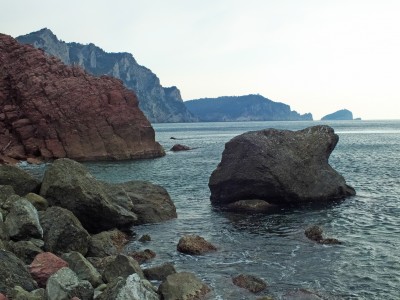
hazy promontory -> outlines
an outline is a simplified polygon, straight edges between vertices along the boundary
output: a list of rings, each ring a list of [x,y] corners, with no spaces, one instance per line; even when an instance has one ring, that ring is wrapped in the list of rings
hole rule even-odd
[[[124,85],[135,92],[139,100],[139,106],[149,120],[154,123],[173,122],[191,122],[197,120],[186,108],[182,100],[179,89],[175,86],[166,88],[161,86],[159,78],[147,68],[138,64],[132,54],[128,53],[108,53],[91,43],[86,45],[72,42],[68,43],[58,39],[51,30],[45,28],[38,31],[25,35],[16,38],[20,43],[31,44],[35,47],[43,49],[46,53],[58,57],[66,64],[80,66],[90,73],[97,76],[104,75],[109,75],[117,78],[123,81]]]
[[[292,111],[289,105],[279,102],[275,102],[260,95],[250,94],[252,95],[238,96],[227,96],[215,98],[209,98],[197,99],[184,102],[189,111],[199,118],[200,121],[210,122],[229,121],[279,121],[314,120],[311,113],[301,115],[295,111]]]
[[[320,119],[323,120],[353,120],[353,116],[352,112],[346,109],[342,109],[327,115]]]

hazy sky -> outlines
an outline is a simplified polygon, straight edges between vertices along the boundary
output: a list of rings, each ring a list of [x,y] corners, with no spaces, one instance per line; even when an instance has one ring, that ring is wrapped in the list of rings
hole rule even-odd
[[[14,37],[47,27],[61,39],[67,42],[93,43],[109,52],[131,52],[139,63],[149,68],[159,77],[163,86],[178,86],[184,100],[196,98],[231,95],[260,94],[275,101],[284,102],[300,113],[311,112],[316,120],[324,115],[343,108],[351,110],[355,117],[366,119],[400,119],[400,0],[164,0],[74,0],[64,1],[0,0],[0,32]]]

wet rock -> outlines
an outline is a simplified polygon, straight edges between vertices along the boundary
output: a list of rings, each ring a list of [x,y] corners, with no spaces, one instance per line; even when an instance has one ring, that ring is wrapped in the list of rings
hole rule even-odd
[[[180,151],[186,151],[191,150],[193,149],[185,145],[179,144],[175,144],[170,150],[175,152]]]
[[[32,291],[38,288],[37,283],[33,279],[25,266],[24,262],[12,253],[4,250],[0,250],[0,292],[6,295],[11,293],[12,289],[16,286],[20,286],[27,291]]]
[[[226,210],[236,212],[258,213],[261,213],[271,211],[277,208],[277,206],[262,200],[258,200],[254,199],[255,200],[240,200],[229,204],[224,207]]]
[[[211,202],[216,205],[224,206],[240,200],[250,200],[254,199],[263,200],[271,204],[282,206],[291,206],[311,202],[326,202],[338,200],[355,194],[354,189],[346,184],[345,179],[331,167],[328,162],[329,157],[338,142],[338,137],[330,126],[314,126],[298,131],[269,129],[244,133],[234,138],[226,144],[221,161],[210,177],[209,186],[211,193]]]
[[[38,254],[43,252],[44,251],[33,242],[31,241],[21,241],[15,242],[9,241],[9,246],[12,250],[12,252],[26,264],[29,265]]]
[[[159,287],[158,292],[164,300],[169,300],[182,299],[186,300],[193,299],[205,299],[206,295],[212,290],[193,274],[188,272],[181,272],[167,276],[166,280],[162,282]]]
[[[115,230],[106,231],[93,235],[92,235],[87,256],[96,257],[104,257],[120,253],[124,246],[128,241],[128,236],[121,231],[115,229]]]
[[[267,284],[261,279],[251,275],[245,274],[240,274],[232,279],[232,282],[237,286],[248,290],[253,293],[257,293],[266,289],[267,288]]]
[[[70,269],[66,267],[60,269],[49,278],[47,284],[46,288],[46,292],[48,299],[67,300],[71,300],[71,298],[76,297],[82,300],[89,300],[93,299],[94,289],[88,281],[83,280],[79,280],[78,276]]]
[[[45,287],[48,280],[51,275],[55,273],[60,269],[68,266],[68,263],[64,260],[50,252],[44,252],[38,254],[31,263],[29,267],[29,272],[39,285],[41,287]]]
[[[322,228],[316,225],[313,225],[305,230],[305,234],[307,238],[321,244],[341,244],[343,243],[334,238],[323,238],[322,234],[323,232]]]
[[[148,242],[152,241],[151,240],[151,236],[147,234],[145,234],[141,236],[138,240],[138,241],[143,243]]]
[[[51,206],[59,206],[70,210],[80,221],[86,230],[92,233],[99,233],[99,232],[116,228],[122,228],[131,226],[137,219],[136,215],[132,212],[116,204],[107,194],[102,184],[94,178],[82,164],[69,159],[58,159],[48,167],[45,173],[40,191],[40,195],[46,198]]]
[[[141,264],[150,260],[156,257],[156,253],[153,251],[149,249],[144,249],[146,250],[134,252],[128,255],[130,256],[136,260],[139,264]]]
[[[163,222],[177,217],[176,208],[167,191],[163,187],[144,181],[127,181],[129,182],[113,184],[112,185],[125,193],[129,200],[132,206],[131,210],[137,215],[137,220],[134,224],[142,224]],[[119,198],[115,194],[116,190],[115,189],[108,190],[108,195],[113,199]],[[103,183],[106,186],[110,186],[110,184]]]
[[[46,211],[40,213],[40,219],[44,232],[43,239],[45,243],[45,250],[56,254],[60,254],[73,251],[77,251],[84,255],[87,253],[89,247],[90,235],[82,226],[78,219],[68,210],[57,206],[49,207]]]
[[[1,98],[3,116],[0,120],[0,157],[21,160],[32,158],[39,158],[45,160],[67,157],[78,160],[114,160],[159,157],[166,153],[155,140],[155,131],[138,106],[138,101],[134,93],[123,86],[120,80],[107,76],[92,76],[78,66],[66,66],[58,59],[30,46],[20,44],[10,36],[0,34],[0,51],[2,59],[0,67],[1,78],[0,82]]]
[[[111,261],[105,266],[102,276],[105,283],[111,282],[114,278],[121,277],[126,278],[130,275],[135,273],[139,275],[140,278],[144,278],[144,274],[139,265],[138,262],[131,257],[124,255],[118,255]]]
[[[43,230],[40,224],[37,210],[30,202],[25,199],[21,198],[13,203],[10,211],[7,216],[5,221],[5,225],[8,231],[8,235],[15,240],[22,240],[32,238],[43,238]]]
[[[68,264],[69,268],[74,271],[80,280],[86,280],[90,282],[93,287],[96,287],[103,283],[101,274],[97,270],[81,253],[73,251],[68,253],[63,254],[62,257]]]
[[[34,193],[29,193],[23,197],[28,200],[38,211],[43,211],[47,209],[48,207],[48,203],[46,199],[39,195]]]
[[[16,194],[23,196],[31,192],[35,192],[39,191],[40,185],[40,181],[36,179],[31,175],[25,171],[16,166],[6,165],[0,165],[0,185],[8,185],[12,187]]]
[[[166,276],[176,273],[176,271],[172,263],[166,263],[162,265],[149,268],[143,270],[144,275],[148,280],[152,280],[163,281],[168,277]]]
[[[178,243],[177,248],[178,251],[184,253],[194,255],[200,255],[204,254],[208,252],[216,251],[218,249],[213,245],[207,241],[203,238],[199,236],[195,235],[186,235],[181,238]]]

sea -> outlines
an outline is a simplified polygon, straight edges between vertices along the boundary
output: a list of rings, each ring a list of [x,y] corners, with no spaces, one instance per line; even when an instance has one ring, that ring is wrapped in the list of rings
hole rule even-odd
[[[91,162],[85,164],[92,174],[99,179],[110,182],[122,182],[130,180],[145,180],[165,187],[177,208],[178,218],[162,223],[144,225],[132,227],[132,239],[127,247],[128,252],[150,249],[156,252],[157,256],[141,267],[145,268],[169,262],[175,265],[176,270],[192,272],[213,289],[208,299],[258,299],[264,296],[270,296],[274,299],[292,299],[288,295],[301,289],[312,292],[324,299],[400,299],[400,120],[373,121],[355,120],[351,121],[326,121],[183,123],[153,124],[156,134],[156,139],[166,150],[166,156],[156,159],[114,162]],[[220,161],[225,143],[234,137],[244,132],[269,128],[296,130],[320,124],[332,126],[340,138],[328,161],[356,191],[357,195],[340,202],[321,206],[312,205],[293,209],[284,209],[267,214],[244,214],[221,211],[210,204],[209,177]],[[216,252],[200,256],[193,256],[180,253],[175,249],[179,240],[185,234],[198,234],[219,248]],[[232,284],[232,278],[240,274],[250,274],[263,279],[269,285],[265,291],[253,294]],[[303,230],[312,225],[319,225],[324,231],[324,236],[340,239],[342,245],[321,245],[306,239]],[[194,148],[189,151],[173,152],[168,149],[178,143]],[[151,242],[141,243],[136,239],[145,234],[151,235]],[[38,173],[37,166],[24,166],[29,171]]]

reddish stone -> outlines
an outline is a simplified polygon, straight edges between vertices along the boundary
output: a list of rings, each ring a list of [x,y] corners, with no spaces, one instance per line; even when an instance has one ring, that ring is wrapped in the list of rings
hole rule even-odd
[[[44,252],[38,254],[30,265],[29,268],[30,273],[40,287],[45,287],[49,277],[63,267],[68,267],[68,263],[62,259],[50,252]]]
[[[77,66],[66,66],[59,59],[45,55],[43,51],[28,45],[22,45],[9,36],[0,33],[0,159],[6,157],[25,160],[29,157],[45,160],[66,157],[77,160],[104,160],[146,158],[162,156],[165,150],[156,142],[153,128],[138,107],[138,101],[134,93],[123,86],[120,80],[106,76],[96,77],[88,74]]]
[[[4,294],[0,293],[0,300],[8,300],[8,299]]]
[[[181,238],[178,243],[177,248],[178,251],[184,253],[194,255],[200,255],[209,252],[215,251],[218,249],[213,245],[207,241],[203,238],[199,236],[195,235],[186,235]]]

